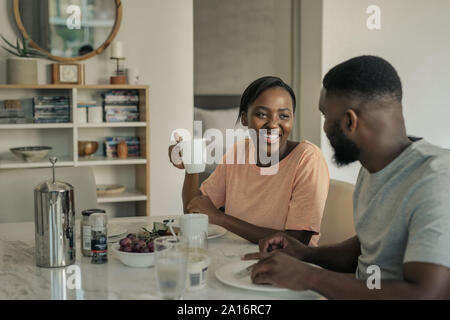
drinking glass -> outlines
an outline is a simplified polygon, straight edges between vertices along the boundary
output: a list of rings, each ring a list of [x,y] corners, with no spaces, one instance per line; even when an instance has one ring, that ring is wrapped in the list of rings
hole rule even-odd
[[[191,234],[189,237],[185,236],[184,237],[187,241],[188,242],[189,252],[197,251],[200,252],[205,252],[206,254],[208,247],[208,236],[206,232],[200,232],[196,234]]]
[[[158,289],[159,293],[163,299],[176,300],[182,299],[186,286],[187,265],[188,259],[188,241],[183,237],[179,237],[168,236],[164,237],[161,237],[154,240],[155,260],[155,271]]]

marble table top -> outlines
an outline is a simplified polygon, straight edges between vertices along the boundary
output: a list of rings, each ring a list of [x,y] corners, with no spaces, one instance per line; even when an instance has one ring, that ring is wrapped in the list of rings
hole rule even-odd
[[[82,256],[80,251],[79,228],[79,221],[77,221],[77,241],[76,245],[77,253],[76,264],[81,272],[81,288],[74,288],[66,284],[73,271],[68,267],[62,268],[40,268],[35,265],[34,230],[34,222],[0,224],[0,299],[53,299],[62,300],[71,299],[160,299],[157,292],[154,268],[131,268],[124,265],[120,262],[113,252],[108,253],[108,263],[101,265],[90,264],[90,258]],[[257,246],[228,231],[223,237],[208,240],[208,251],[211,258],[207,284],[203,289],[185,292],[184,300],[264,300],[281,299],[285,300],[300,299],[321,299],[320,294],[310,291],[262,292],[236,288],[222,283],[215,276],[215,271],[221,266],[238,261],[243,254],[258,251]],[[131,218],[116,218],[109,221],[109,225],[119,225],[124,227],[130,232],[134,232],[143,226],[152,226],[154,221],[162,221],[165,217],[133,217]]]

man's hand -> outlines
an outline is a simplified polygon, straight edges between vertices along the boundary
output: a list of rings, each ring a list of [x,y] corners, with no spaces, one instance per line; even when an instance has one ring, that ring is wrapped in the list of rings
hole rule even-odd
[[[260,260],[252,269],[251,278],[254,284],[269,284],[293,290],[306,290],[310,289],[309,280],[315,268],[298,260],[295,258],[280,251],[276,251],[271,253],[259,253]]]
[[[187,213],[200,213],[207,214],[209,218],[209,224],[219,224],[219,221],[223,214],[221,211],[216,208],[208,196],[204,195],[200,195],[192,199],[187,206]]]
[[[261,253],[269,253],[273,251],[278,250],[290,256],[294,257],[298,259],[304,259],[309,252],[310,248],[306,246],[296,239],[282,232],[274,234],[260,240],[259,245],[260,253],[253,253],[246,254],[242,259],[245,260],[259,259]]]

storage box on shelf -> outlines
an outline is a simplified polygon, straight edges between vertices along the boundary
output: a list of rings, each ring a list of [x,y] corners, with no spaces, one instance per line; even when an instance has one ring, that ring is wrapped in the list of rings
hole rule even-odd
[[[37,162],[24,162],[14,157],[9,148],[39,145],[47,145],[53,148],[48,154],[60,158],[56,166],[89,166],[93,168],[97,184],[118,184],[127,187],[122,193],[98,196],[99,207],[104,208],[114,216],[150,215],[150,196],[149,131],[149,88],[145,86],[117,85],[0,85],[0,101],[12,99],[29,100],[36,96],[70,96],[70,123],[24,123],[0,124],[0,169],[9,169],[51,167],[47,159]],[[102,95],[113,90],[131,90],[139,95],[138,104],[137,121],[125,122],[104,122],[100,123],[78,122],[78,102],[89,101],[96,101],[97,106],[103,106],[103,100]],[[139,157],[117,158],[109,158],[104,156],[104,142],[107,137],[123,137],[121,136],[138,137],[139,141]],[[92,157],[82,157],[78,155],[78,141],[97,141],[99,146],[97,151]]]

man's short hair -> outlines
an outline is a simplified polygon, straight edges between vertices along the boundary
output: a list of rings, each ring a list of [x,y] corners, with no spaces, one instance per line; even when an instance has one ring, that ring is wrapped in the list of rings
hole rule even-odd
[[[388,95],[400,101],[402,100],[402,84],[397,72],[391,64],[385,60],[379,57],[366,55],[350,59],[332,68],[325,76],[323,80],[323,87],[327,90],[327,94],[348,94],[355,97],[365,99],[372,99]]]

